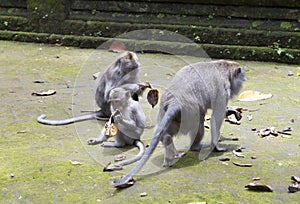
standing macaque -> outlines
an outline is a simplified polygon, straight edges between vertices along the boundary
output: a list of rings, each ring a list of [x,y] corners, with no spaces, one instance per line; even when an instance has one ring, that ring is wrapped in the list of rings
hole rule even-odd
[[[167,167],[173,165],[175,159],[181,156],[176,149],[172,138],[179,133],[185,134],[191,136],[191,141],[190,150],[199,151],[202,146],[201,141],[204,134],[204,117],[207,109],[212,108],[211,125],[211,150],[220,151],[226,151],[226,148],[219,146],[218,142],[220,134],[220,130],[225,114],[228,101],[241,90],[242,84],[246,79],[244,70],[241,65],[235,62],[223,60],[209,62],[201,62],[187,66],[178,71],[168,88],[166,89],[161,98],[160,108],[157,119],[157,124],[154,137],[150,145],[137,165],[126,175],[120,179],[113,181],[113,185],[120,188],[128,186],[135,174],[139,172],[154,151],[160,140],[163,143],[165,150],[163,166]]]
[[[140,65],[139,60],[137,56],[134,52],[124,52],[119,56],[114,63],[100,73],[96,81],[96,86],[95,99],[97,104],[101,109],[98,111],[92,112],[88,114],[76,117],[63,120],[47,120],[44,114],[37,117],[37,122],[48,125],[64,125],[86,120],[95,119],[104,120],[108,120],[111,114],[109,102],[108,100],[110,91],[117,87],[121,87],[127,90],[129,90],[132,96],[136,100],[138,100],[138,96],[148,87],[150,87],[150,83],[141,83],[139,75]]]
[[[122,88],[116,88],[112,90],[111,89],[108,100],[110,103],[110,109],[112,113],[113,122],[116,127],[113,134],[109,131],[107,126],[104,127],[99,137],[97,138],[90,138],[87,143],[90,145],[100,144],[104,147],[123,147],[127,145],[134,145],[139,148],[140,152],[137,156],[132,159],[126,160],[116,164],[123,166],[138,161],[142,156],[145,150],[144,144],[140,141],[140,138],[143,133],[145,126],[146,121],[146,117],[140,105],[137,101],[133,100],[130,92]],[[110,137],[114,137],[114,141],[107,141]],[[105,125],[111,125],[110,123]]]

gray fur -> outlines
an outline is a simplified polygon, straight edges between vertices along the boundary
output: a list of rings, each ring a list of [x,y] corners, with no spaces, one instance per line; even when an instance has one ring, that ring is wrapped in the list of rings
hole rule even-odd
[[[139,95],[143,92],[144,88],[138,84],[140,81],[139,75],[140,63],[136,54],[132,52],[124,52],[119,56],[113,64],[100,73],[96,81],[95,99],[97,104],[101,109],[98,111],[92,112],[88,114],[72,118],[61,120],[48,120],[44,114],[36,118],[38,122],[47,125],[66,125],[68,124],[91,119],[107,120],[111,114],[108,98],[111,90],[117,87],[121,87],[131,92],[131,95]]]
[[[123,161],[117,165],[125,165],[130,164],[139,160],[143,154],[145,150],[145,148],[142,142],[140,142],[140,138],[143,133],[145,126],[146,121],[146,117],[139,103],[131,98],[130,92],[122,88],[116,88],[111,90],[109,96],[110,105],[110,109],[113,114],[117,109],[120,113],[113,115],[114,121],[118,127],[118,131],[114,138],[115,141],[111,142],[107,142],[109,137],[106,133],[105,127],[98,138],[91,138],[87,141],[89,145],[102,144],[103,147],[123,147],[127,145],[134,145],[139,148],[140,152],[135,158]]]
[[[156,147],[161,140],[165,148],[164,165],[165,167],[173,165],[175,159],[181,157],[174,145],[172,137],[179,133],[188,134],[191,138],[191,144],[190,149],[194,151],[199,151],[202,147],[201,143],[204,133],[204,118],[206,111],[210,108],[213,110],[211,120],[211,132],[212,138],[211,149],[218,151],[225,151],[226,149],[219,146],[218,142],[220,134],[220,128],[224,119],[227,104],[228,100],[238,93],[242,86],[242,82],[246,80],[244,70],[238,63],[223,60],[208,62],[201,62],[187,66],[178,71],[171,83],[162,96],[157,121],[157,128],[153,140],[140,161],[129,173],[119,180],[114,180],[112,184],[116,187],[123,186],[130,181],[135,174],[143,167]]]

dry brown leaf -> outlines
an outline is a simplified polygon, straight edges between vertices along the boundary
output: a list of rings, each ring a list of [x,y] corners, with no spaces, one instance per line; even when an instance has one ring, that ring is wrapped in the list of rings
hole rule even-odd
[[[267,192],[273,192],[273,190],[269,185],[257,183],[251,183],[245,186],[245,188],[248,188],[250,190],[256,191]]]
[[[32,92],[32,95],[35,96],[48,96],[53,95],[57,92],[54,90],[48,90],[46,91],[36,92]]]
[[[236,162],[231,162],[235,165],[241,167],[252,167],[252,164],[244,164]]]
[[[142,197],[146,197],[148,194],[145,192],[141,192],[143,193],[140,193],[141,198]]]
[[[28,131],[26,130],[20,130],[16,132],[18,133],[16,134],[20,134],[25,133]]]
[[[126,159],[126,155],[122,153],[114,156],[114,160],[115,162],[122,161]]]
[[[157,105],[159,97],[159,91],[156,89],[152,89],[148,92],[147,97],[147,99],[149,103],[152,107],[153,109],[155,105]]]

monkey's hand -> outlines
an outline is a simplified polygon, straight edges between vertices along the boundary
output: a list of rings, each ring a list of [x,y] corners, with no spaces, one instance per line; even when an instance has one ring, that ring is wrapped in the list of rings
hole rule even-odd
[[[114,120],[114,122],[118,123],[123,120],[122,114],[119,109],[116,109],[112,115],[112,116]]]
[[[152,88],[152,87],[150,83],[148,82],[141,82],[137,84],[139,85],[139,86],[142,91],[146,89],[147,88],[153,89]]]

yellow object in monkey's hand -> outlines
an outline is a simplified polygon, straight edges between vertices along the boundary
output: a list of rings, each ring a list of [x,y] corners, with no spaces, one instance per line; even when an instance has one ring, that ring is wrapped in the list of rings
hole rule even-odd
[[[117,126],[114,122],[113,116],[115,115],[113,114],[112,114],[108,122],[105,123],[105,125],[106,135],[110,137],[114,137],[117,134],[118,130]]]

